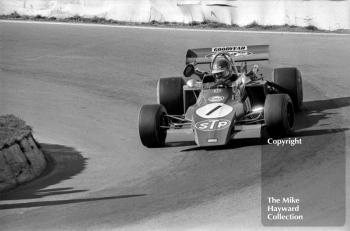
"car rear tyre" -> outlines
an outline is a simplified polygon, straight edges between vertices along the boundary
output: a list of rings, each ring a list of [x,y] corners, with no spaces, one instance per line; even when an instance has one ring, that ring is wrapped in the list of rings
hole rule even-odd
[[[162,104],[166,109],[169,114],[174,115],[180,115],[184,114],[183,97],[183,90],[184,80],[180,77],[171,77],[169,78],[162,78],[158,80],[157,87],[157,103]]]
[[[164,145],[167,133],[168,121],[166,117],[167,112],[163,105],[155,104],[150,105],[146,105],[142,106],[139,115],[139,133],[141,141],[144,146],[151,147],[159,147]]]
[[[300,71],[297,68],[293,67],[288,67],[286,68],[278,68],[274,69],[273,76],[273,82],[285,89],[287,94],[289,94],[291,98],[294,105],[295,110],[299,111],[302,107],[303,101],[303,96],[302,79]]]
[[[285,94],[270,94],[272,95],[267,95],[264,107],[264,114],[265,124],[269,135],[276,137],[281,137],[285,136],[292,135],[294,131],[295,117],[294,109],[293,104],[289,95]]]

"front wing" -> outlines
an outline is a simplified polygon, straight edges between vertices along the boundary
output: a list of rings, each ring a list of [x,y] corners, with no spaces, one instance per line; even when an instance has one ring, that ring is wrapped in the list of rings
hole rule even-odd
[[[263,124],[251,124],[249,125],[235,125],[234,130],[233,130],[229,140],[244,139],[259,139],[263,137],[264,136],[265,128]],[[195,141],[195,136],[194,129],[190,128],[181,128],[179,129],[169,129],[168,132],[168,136],[167,141],[174,142],[178,142]],[[214,143],[212,139],[212,142],[208,142],[208,145],[197,145],[202,147],[207,146],[217,146],[219,145]]]

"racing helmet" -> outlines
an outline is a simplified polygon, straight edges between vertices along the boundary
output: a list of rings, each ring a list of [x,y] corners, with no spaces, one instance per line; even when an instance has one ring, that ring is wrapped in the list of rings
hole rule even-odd
[[[225,59],[216,59],[212,65],[212,73],[216,80],[222,79],[224,80],[232,76],[232,66],[228,60],[224,58]]]

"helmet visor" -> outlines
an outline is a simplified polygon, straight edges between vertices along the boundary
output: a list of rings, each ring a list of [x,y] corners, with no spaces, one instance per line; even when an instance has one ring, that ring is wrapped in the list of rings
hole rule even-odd
[[[229,71],[223,70],[213,70],[212,75],[213,73],[213,76],[217,79],[225,78],[229,75],[228,72]]]

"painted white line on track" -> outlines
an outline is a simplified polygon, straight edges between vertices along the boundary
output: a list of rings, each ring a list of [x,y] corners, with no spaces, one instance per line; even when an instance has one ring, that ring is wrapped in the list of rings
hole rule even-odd
[[[282,35],[286,34],[291,35],[301,35],[324,36],[350,36],[350,34],[344,33],[336,33],[328,32],[330,33],[316,32],[299,32],[277,31],[254,31],[236,30],[214,29],[207,29],[187,28],[165,27],[146,26],[122,25],[115,24],[113,25],[100,24],[86,23],[59,22],[37,21],[12,20],[6,20],[0,19],[0,23],[18,23],[37,24],[60,25],[75,26],[98,27],[116,28],[131,29],[155,30],[181,31],[190,32],[209,32],[232,33],[241,33],[264,34],[277,34]]]

